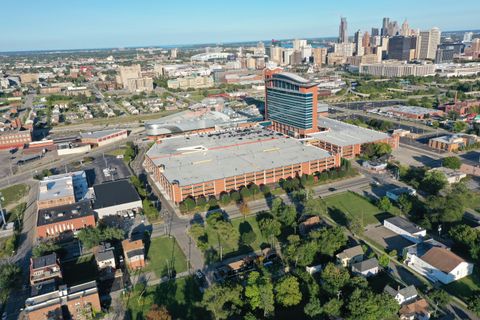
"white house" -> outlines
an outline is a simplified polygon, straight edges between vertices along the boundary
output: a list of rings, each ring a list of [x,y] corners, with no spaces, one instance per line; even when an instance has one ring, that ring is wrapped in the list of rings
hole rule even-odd
[[[385,292],[389,294],[401,305],[407,302],[413,301],[413,300],[417,298],[418,294],[417,290],[416,290],[415,286],[411,285],[397,290],[387,285],[384,289]]]
[[[407,253],[405,263],[414,270],[423,275],[433,282],[439,281],[444,284],[448,284],[455,281],[472,274],[474,265],[466,261],[436,241],[427,241],[407,248]]]
[[[354,274],[361,275],[365,277],[368,277],[376,275],[380,270],[379,264],[377,259],[376,258],[372,258],[367,260],[352,264],[352,271]]]
[[[392,217],[384,220],[384,227],[400,235],[410,241],[414,243],[421,243],[426,236],[426,230],[411,222],[404,218],[400,217]]]
[[[106,245],[101,245],[96,247],[94,250],[95,259],[99,270],[110,268],[111,269],[116,269],[116,265],[114,253],[114,248],[109,244],[104,244]]]

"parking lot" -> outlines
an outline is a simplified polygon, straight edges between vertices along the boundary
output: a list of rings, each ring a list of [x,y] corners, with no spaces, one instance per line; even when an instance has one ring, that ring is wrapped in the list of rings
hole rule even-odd
[[[87,179],[90,186],[108,181],[116,180],[121,179],[128,178],[132,175],[128,167],[124,162],[123,159],[117,159],[115,156],[107,155],[104,156],[98,156],[94,158],[92,162],[82,164],[74,163],[68,165],[66,170],[70,171],[85,170],[87,175]],[[60,173],[65,173],[65,168],[57,168]],[[103,170],[108,168],[107,174]]]
[[[401,236],[388,229],[383,226],[378,226],[365,231],[364,235],[376,243],[384,248],[389,251],[395,250],[400,254],[404,248],[413,244],[413,243],[407,240]]]

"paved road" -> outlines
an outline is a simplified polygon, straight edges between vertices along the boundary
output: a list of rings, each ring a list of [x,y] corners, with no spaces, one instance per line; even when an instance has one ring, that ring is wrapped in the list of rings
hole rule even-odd
[[[19,289],[13,290],[10,294],[6,308],[7,318],[9,320],[18,319],[20,311],[24,306],[25,301],[30,295],[29,289],[23,290],[22,285],[28,283],[29,275],[29,269],[31,253],[35,235],[36,217],[37,213],[36,202],[38,189],[36,183],[32,183],[31,186],[28,198],[26,210],[24,214],[22,231],[19,238],[19,246],[15,255],[10,261],[17,264],[21,267],[23,276],[22,277],[22,283],[17,284]]]

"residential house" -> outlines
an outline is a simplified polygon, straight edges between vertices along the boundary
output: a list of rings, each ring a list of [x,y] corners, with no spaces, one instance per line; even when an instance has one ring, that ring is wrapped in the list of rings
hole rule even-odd
[[[32,286],[37,284],[43,282],[53,279],[57,280],[62,278],[62,274],[59,261],[55,252],[51,254],[35,258],[30,258],[30,283]]]
[[[322,224],[322,219],[318,216],[312,216],[300,223],[299,227],[299,231],[301,235],[305,236],[310,232],[315,229],[316,229],[320,228]]]
[[[418,297],[418,293],[414,285],[412,285],[402,288],[395,289],[387,285],[384,289],[384,291],[390,295],[401,305],[408,302],[412,302],[414,300]]]
[[[399,312],[400,320],[430,320],[430,308],[428,303],[425,299],[421,299],[414,302],[409,303],[402,306]]]
[[[145,265],[145,250],[143,242],[141,240],[137,240],[133,241],[127,239],[122,241],[122,245],[126,264],[127,264],[128,268],[133,269],[133,270],[143,268]]]
[[[410,241],[414,243],[421,243],[426,236],[426,230],[411,222],[404,218],[398,216],[390,218],[384,220],[384,227],[400,235]]]
[[[461,181],[463,179],[467,177],[467,174],[463,172],[444,167],[437,167],[439,168],[434,168],[428,171],[434,171],[441,172],[445,177],[448,183],[451,184],[457,183]]]
[[[380,271],[380,267],[377,259],[376,258],[373,258],[366,260],[352,264],[351,267],[353,273],[359,275],[361,275],[365,277],[370,277],[376,275]]]
[[[416,190],[412,188],[408,187],[400,187],[387,191],[386,194],[387,198],[388,198],[391,200],[396,202],[402,195],[409,195],[413,196],[416,195]]]
[[[364,253],[361,245],[357,245],[357,246],[345,249],[343,251],[336,255],[337,261],[344,267],[352,266],[351,265],[362,261]]]
[[[116,269],[116,264],[114,252],[114,247],[111,246],[110,243],[106,243],[98,246],[94,248],[94,254],[98,269],[100,270],[107,269]]]

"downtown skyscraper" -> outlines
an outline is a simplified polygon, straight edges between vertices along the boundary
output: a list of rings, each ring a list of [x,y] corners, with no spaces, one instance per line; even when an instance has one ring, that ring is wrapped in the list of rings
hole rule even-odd
[[[347,43],[348,41],[348,28],[347,21],[345,17],[341,17],[341,19],[339,29],[339,34],[338,43]]]

